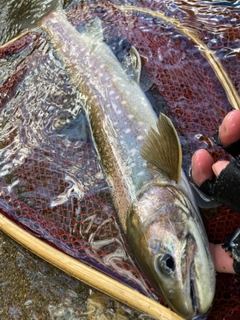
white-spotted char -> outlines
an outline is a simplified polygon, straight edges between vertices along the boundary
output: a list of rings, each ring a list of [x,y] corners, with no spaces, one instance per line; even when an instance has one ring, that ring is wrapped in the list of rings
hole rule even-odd
[[[91,20],[86,26],[84,31],[78,32],[68,21],[62,9],[58,7],[50,12],[38,22],[38,26],[47,32],[60,58],[65,65],[74,83],[86,98],[90,120],[94,137],[108,181],[111,186],[113,199],[116,210],[134,254],[155,288],[161,293],[170,307],[183,317],[189,319],[206,313],[211,306],[215,289],[215,273],[207,238],[198,210],[194,202],[191,190],[181,168],[182,155],[179,140],[171,121],[164,115],[157,118],[148,100],[138,84],[141,64],[140,58],[136,49],[132,48],[130,52],[133,56],[134,66],[131,66],[132,77],[125,71],[108,46],[104,42],[100,19]]]

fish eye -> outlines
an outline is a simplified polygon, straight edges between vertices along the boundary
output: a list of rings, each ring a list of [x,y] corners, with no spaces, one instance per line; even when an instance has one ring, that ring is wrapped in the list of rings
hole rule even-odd
[[[158,263],[159,267],[164,273],[168,275],[172,274],[175,270],[175,263],[173,257],[169,254],[164,254],[163,256],[159,257],[159,259]]]

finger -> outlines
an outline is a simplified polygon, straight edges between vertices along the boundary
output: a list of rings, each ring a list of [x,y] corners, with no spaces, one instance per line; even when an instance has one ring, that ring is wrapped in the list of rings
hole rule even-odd
[[[192,159],[192,178],[197,185],[200,186],[204,181],[209,180],[212,178],[213,174],[212,166],[214,163],[214,161],[210,154],[205,150],[203,149],[199,149],[201,150],[196,151],[193,156]]]
[[[214,244],[210,243],[210,247],[216,271],[218,272],[229,273],[235,273],[233,266],[233,257],[232,259],[231,254],[229,251],[227,252],[222,248],[221,244]]]
[[[218,176],[221,172],[229,163],[229,161],[221,160],[223,161],[218,161],[212,165],[212,169],[215,175]]]
[[[219,138],[221,142],[224,146],[228,146],[237,141],[240,139],[240,110],[236,110],[229,112],[225,117],[220,127],[219,128]]]

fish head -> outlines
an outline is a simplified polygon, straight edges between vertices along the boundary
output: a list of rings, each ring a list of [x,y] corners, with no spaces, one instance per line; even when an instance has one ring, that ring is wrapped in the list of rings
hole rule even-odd
[[[150,188],[143,193],[133,207],[127,222],[127,237],[135,255],[146,275],[152,284],[163,297],[171,308],[185,319],[190,319],[196,316],[205,314],[211,306],[215,290],[215,271],[211,256],[207,237],[200,216],[188,198],[183,192],[172,186],[159,186],[158,185]]]

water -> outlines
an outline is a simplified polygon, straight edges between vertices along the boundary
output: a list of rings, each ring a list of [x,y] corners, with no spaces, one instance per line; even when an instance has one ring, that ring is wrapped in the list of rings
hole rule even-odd
[[[4,233],[0,232],[0,315],[1,319],[28,320],[37,320],[41,319],[52,320],[79,320],[98,319],[101,314],[107,319],[117,319],[121,320],[134,319],[150,320],[153,319],[137,312],[108,298],[94,290],[50,265],[11,240]],[[88,300],[90,296],[92,300]]]

